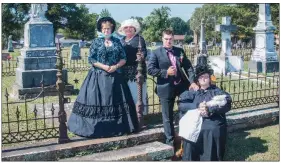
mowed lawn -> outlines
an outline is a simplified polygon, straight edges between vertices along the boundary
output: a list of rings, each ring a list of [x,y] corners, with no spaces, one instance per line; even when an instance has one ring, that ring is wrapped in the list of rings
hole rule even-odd
[[[233,132],[234,133],[229,133],[228,137],[226,153],[225,154],[225,161],[279,161],[280,155],[280,139],[279,132],[280,128],[278,123],[278,125],[267,126],[262,128],[253,129],[249,130]]]

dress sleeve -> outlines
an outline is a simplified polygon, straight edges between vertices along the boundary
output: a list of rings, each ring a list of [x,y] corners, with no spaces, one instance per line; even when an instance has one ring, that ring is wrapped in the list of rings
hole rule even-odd
[[[145,41],[143,37],[139,37],[141,38],[141,43],[142,49],[141,49],[145,59],[147,56],[147,50]]]
[[[229,111],[230,111],[231,107],[232,98],[231,98],[230,94],[218,88],[219,89],[213,90],[215,91],[214,94],[217,95],[226,95],[226,99],[227,103],[223,106],[219,107],[220,106],[209,107],[208,110],[210,113],[218,113],[220,114],[225,113]]]
[[[119,56],[120,60],[123,59],[123,60],[127,60],[125,51],[123,45],[122,45],[120,40],[118,40],[120,39],[116,40],[119,51]]]
[[[195,91],[186,91],[180,95],[178,102],[178,109],[183,112],[188,112],[186,111],[194,109],[198,108],[198,105],[194,99],[195,99],[196,93]]]
[[[89,64],[93,65],[91,64],[98,62],[97,59],[97,40],[96,39],[94,40],[93,41],[90,47],[89,52],[88,60]]]

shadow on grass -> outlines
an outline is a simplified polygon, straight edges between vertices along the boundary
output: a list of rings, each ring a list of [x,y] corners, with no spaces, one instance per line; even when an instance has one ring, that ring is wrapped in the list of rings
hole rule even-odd
[[[224,160],[227,161],[244,161],[252,155],[259,153],[263,153],[267,151],[268,151],[268,149],[267,144],[266,146],[267,141],[262,139],[258,137],[246,137],[250,135],[250,133],[246,131],[239,131],[241,132],[233,133],[229,133],[228,136]]]

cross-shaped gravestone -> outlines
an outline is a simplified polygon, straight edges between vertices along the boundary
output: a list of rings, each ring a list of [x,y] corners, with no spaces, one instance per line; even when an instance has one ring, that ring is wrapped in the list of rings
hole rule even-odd
[[[222,24],[220,25],[216,25],[216,31],[220,31],[221,32],[222,42],[222,49],[221,54],[226,56],[230,56],[231,54],[231,33],[232,31],[236,31],[237,30],[237,26],[235,25],[231,25],[231,17],[227,16],[222,18]]]
[[[230,72],[237,72],[241,70],[243,70],[243,58],[240,56],[232,56],[231,53],[231,32],[237,30],[237,28],[235,25],[231,25],[231,17],[227,16],[222,18],[222,24],[220,25],[216,25],[216,31],[220,31],[222,35],[221,34],[222,46],[221,55],[219,56],[210,56],[208,57],[211,65],[214,70],[215,73],[222,73],[226,74]]]

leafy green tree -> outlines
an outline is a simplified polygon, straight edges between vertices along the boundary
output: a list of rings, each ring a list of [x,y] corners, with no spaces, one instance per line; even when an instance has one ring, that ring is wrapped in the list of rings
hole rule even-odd
[[[231,24],[237,25],[238,29],[236,32],[232,32],[233,35],[242,40],[246,41],[255,36],[255,33],[253,29],[256,25],[258,20],[258,4],[205,4],[200,8],[196,8],[190,19],[190,26],[194,33],[194,35],[200,35],[200,25],[201,19],[205,20],[206,39],[209,40],[214,39],[212,38],[220,39],[220,32],[215,32],[215,24],[221,24],[222,17],[227,16],[231,16]],[[271,8],[272,20],[277,29],[274,33],[279,33],[279,4],[270,4]]]
[[[193,37],[191,35],[187,35],[187,33],[184,38],[184,43],[191,44],[189,43],[193,42]]]
[[[270,3],[271,9],[271,16],[273,23],[274,26],[276,27],[275,34],[279,34],[280,24],[280,4],[278,3],[272,3],[271,5]]]
[[[99,18],[106,17],[111,17],[111,16],[110,12],[106,9],[102,9],[101,14],[100,12]]]
[[[89,14],[89,9],[83,4],[81,5],[80,6],[78,11],[77,9],[76,16],[80,18],[78,19],[77,17],[77,21],[76,23],[72,22],[73,26],[71,26],[72,28],[67,27],[65,28],[63,33],[66,38],[80,39],[85,40],[91,40],[95,38],[96,32],[96,24],[98,16],[96,13]]]
[[[18,3],[10,3],[6,4],[2,4],[2,25],[1,23],[2,29],[2,49],[4,49],[7,45],[7,43],[9,35],[11,35],[13,36],[13,40],[18,40],[23,37],[24,29],[24,25],[28,20],[28,13],[30,6],[30,4],[22,3],[24,4]]]
[[[188,33],[188,27],[185,21],[184,22],[181,18],[177,17],[174,17],[170,18],[171,27],[176,35],[184,35],[187,31]]]
[[[146,41],[150,42],[157,41],[161,41],[162,33],[162,31],[170,27],[169,17],[170,15],[170,8],[165,6],[161,6],[163,7],[155,9],[150,13],[150,15],[145,18],[144,23],[146,27],[147,28],[143,31],[143,35]]]

